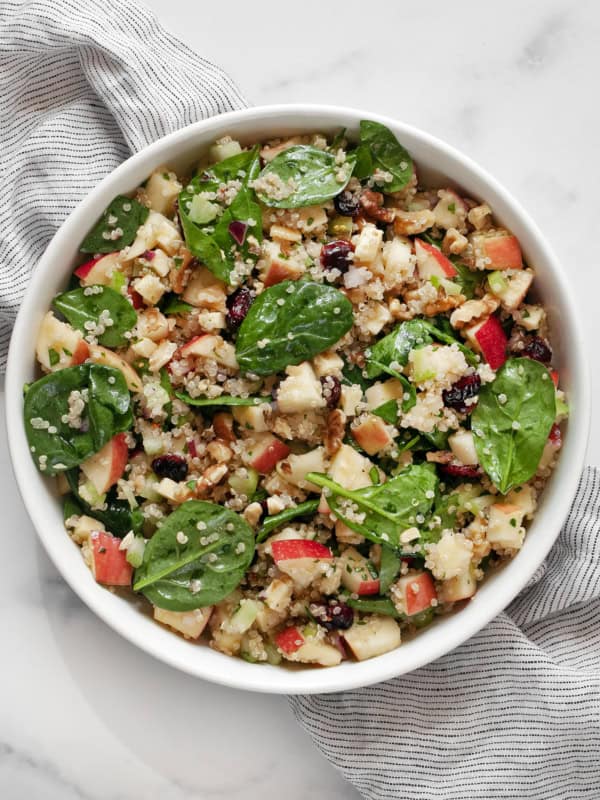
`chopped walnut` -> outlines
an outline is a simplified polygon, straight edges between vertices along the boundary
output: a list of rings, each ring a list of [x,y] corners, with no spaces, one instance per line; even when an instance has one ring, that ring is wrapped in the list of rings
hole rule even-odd
[[[455,228],[449,228],[446,233],[442,242],[442,249],[444,253],[458,255],[462,253],[468,247],[469,243],[468,239],[464,236]]]
[[[327,454],[332,457],[340,448],[343,442],[345,432],[346,416],[341,409],[334,409],[328,414],[324,438],[324,442]]]
[[[482,299],[477,299],[469,300],[462,305],[453,312],[450,317],[450,323],[455,329],[460,329],[469,324],[473,324],[481,318],[486,317],[493,313],[499,306],[498,300],[489,295],[485,295]]]
[[[196,260],[190,251],[186,247],[181,247],[174,260],[174,265],[169,272],[168,276],[168,280],[171,290],[176,293],[181,294],[184,290],[188,282],[192,269],[196,265]]]
[[[412,211],[406,211],[395,210],[394,229],[397,234],[406,235],[412,235],[421,233],[433,226],[435,221],[435,217],[432,211],[427,209]]]
[[[482,204],[474,207],[469,211],[467,216],[468,220],[478,232],[491,224],[492,210],[486,202]]]
[[[229,462],[233,456],[233,452],[229,446],[221,439],[215,439],[207,445],[206,450],[212,459],[217,462]]]
[[[205,495],[211,490],[224,478],[228,471],[228,467],[226,463],[221,463],[212,465],[205,469],[201,476],[196,483],[195,491],[197,496],[201,496]]]
[[[213,419],[213,429],[218,438],[226,442],[232,442],[237,439],[233,430],[233,419],[232,415],[226,412],[218,412]]]
[[[246,507],[243,513],[243,516],[247,523],[252,527],[256,527],[262,515],[263,510],[261,504],[257,502],[253,502]]]
[[[411,319],[415,315],[407,307],[406,305],[396,298],[393,298],[389,301],[388,306],[389,310],[394,320],[405,321]]]
[[[424,303],[419,312],[426,316],[434,316],[438,314],[443,313],[451,309],[456,308],[464,303],[466,299],[464,295],[460,294],[456,295],[446,295],[445,291],[440,287],[437,291],[437,297]],[[405,302],[416,301],[420,301],[423,299],[419,290],[411,290],[404,295]]]
[[[384,197],[382,193],[373,191],[366,188],[361,194],[359,200],[361,206],[368,217],[385,223],[389,223],[393,222],[395,214],[394,210],[384,207]]]
[[[442,464],[447,464],[453,461],[454,456],[451,451],[446,451],[442,450],[440,451],[430,451],[426,453],[426,460],[430,462]]]

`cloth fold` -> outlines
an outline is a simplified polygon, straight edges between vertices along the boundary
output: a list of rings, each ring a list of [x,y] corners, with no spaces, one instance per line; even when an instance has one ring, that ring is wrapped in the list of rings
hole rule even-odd
[[[502,800],[513,798],[532,800],[564,800],[600,797],[600,571],[600,470],[589,466],[582,476],[570,513],[554,548],[532,582],[501,615],[455,651],[424,668],[376,686],[336,694],[292,697],[290,703],[295,716],[330,762],[369,800],[396,798],[404,800]]]
[[[164,135],[199,119],[246,106],[242,95],[224,71],[202,58],[162,28],[150,10],[132,0],[1,0],[0,7],[0,171],[3,191],[0,209],[0,371],[4,369],[12,325],[31,272],[53,234],[77,203],[107,174],[131,154]]]

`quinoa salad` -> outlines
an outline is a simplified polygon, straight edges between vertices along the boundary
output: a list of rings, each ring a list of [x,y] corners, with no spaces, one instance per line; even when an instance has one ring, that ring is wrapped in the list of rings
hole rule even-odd
[[[525,264],[518,239],[497,222],[489,205],[445,184],[423,187],[410,155],[386,126],[364,119],[358,132],[294,136],[243,146],[229,136],[219,139],[187,175],[160,167],[130,196],[117,196],[82,240],[80,264],[41,322],[35,349],[42,377],[24,387],[24,420],[31,455],[42,474],[53,477],[64,503],[65,528],[90,570],[90,579],[135,601],[171,632],[254,663],[334,666],[347,659],[364,660],[397,648],[402,640],[470,600],[488,572],[517,555],[561,447],[561,425],[569,412],[552,359],[545,308],[535,299],[535,264]]]

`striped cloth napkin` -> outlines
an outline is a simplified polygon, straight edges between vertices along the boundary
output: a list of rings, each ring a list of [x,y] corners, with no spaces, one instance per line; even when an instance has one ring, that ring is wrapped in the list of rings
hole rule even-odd
[[[365,797],[374,799],[445,800],[528,798],[535,800],[600,799],[600,635],[599,506],[600,472],[588,467],[560,539],[534,580],[509,609],[463,646],[428,667],[380,685],[340,694],[289,698],[296,717],[324,754]],[[0,370],[4,365],[12,324],[31,272],[49,239],[70,211],[100,179],[131,154],[157,138],[198,119],[245,106],[243,98],[228,76],[161,29],[152,14],[133,0],[0,0],[0,158],[4,189],[0,211]]]
[[[219,68],[205,60],[159,26],[153,13],[133,0],[0,0],[0,173],[3,177],[0,210],[0,371],[4,371],[12,325],[33,268],[56,229],[87,193],[123,160],[155,140],[194,121],[246,106],[243,98],[232,80]]]

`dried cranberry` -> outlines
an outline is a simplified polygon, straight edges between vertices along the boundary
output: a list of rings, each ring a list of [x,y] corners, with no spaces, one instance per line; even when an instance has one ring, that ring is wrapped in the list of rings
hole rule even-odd
[[[320,258],[322,267],[329,270],[336,269],[343,273],[351,266],[352,262],[350,255],[354,250],[354,246],[350,242],[343,240],[337,240],[326,244],[322,247]]]
[[[345,603],[338,601],[334,601],[326,605],[313,605],[310,610],[317,622],[328,630],[342,629],[343,630],[350,628],[354,620],[354,611]]]
[[[476,373],[473,374],[465,376],[453,384],[450,389],[444,390],[442,394],[444,405],[454,409],[462,413],[467,413],[474,407],[466,402],[466,401],[474,397],[479,393],[481,383],[480,376]]]
[[[152,462],[152,468],[156,475],[162,478],[169,478],[177,482],[185,480],[188,474],[188,466],[184,456],[173,454],[156,457]]]
[[[547,365],[551,363],[552,357],[552,351],[549,344],[541,337],[533,336],[532,337],[528,337],[521,352],[522,355]]]
[[[339,215],[353,217],[358,214],[360,205],[358,196],[349,191],[346,190],[334,197],[334,206]]]
[[[245,318],[251,306],[255,296],[254,292],[246,287],[241,287],[227,297],[227,308],[228,310],[226,319],[228,327],[234,330],[238,328]]]
[[[438,465],[441,471],[447,475],[452,477],[469,478],[479,478],[482,474],[481,470],[478,466],[472,465],[467,465],[452,463],[440,464]]]
[[[335,376],[328,375],[320,378],[322,386],[322,392],[328,408],[332,409],[336,408],[339,402],[341,394],[341,381]]]

